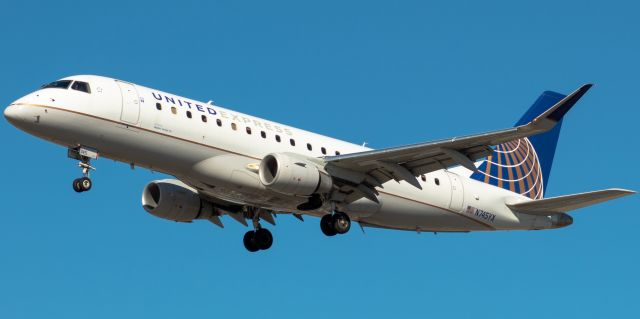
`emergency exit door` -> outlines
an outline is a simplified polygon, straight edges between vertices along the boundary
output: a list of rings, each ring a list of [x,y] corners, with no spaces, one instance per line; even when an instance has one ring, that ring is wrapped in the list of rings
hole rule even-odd
[[[460,177],[456,174],[446,172],[449,177],[451,185],[451,199],[450,203],[449,208],[454,211],[461,211],[463,207],[464,201],[464,193],[463,184]]]
[[[120,81],[116,81],[116,82],[120,88],[122,99],[122,107],[121,120],[128,123],[133,124],[138,124],[139,120],[140,112],[140,102],[139,97],[134,85]]]

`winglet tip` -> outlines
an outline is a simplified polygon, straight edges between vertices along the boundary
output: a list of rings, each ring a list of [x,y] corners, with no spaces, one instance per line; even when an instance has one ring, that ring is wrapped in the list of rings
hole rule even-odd
[[[586,92],[587,91],[593,87],[595,85],[592,83],[588,83],[584,84],[581,88],[582,90]]]
[[[592,88],[594,84],[592,83],[585,83],[587,84],[583,84],[577,91],[576,89],[576,93],[578,93],[575,97],[576,101],[581,98],[584,94]]]

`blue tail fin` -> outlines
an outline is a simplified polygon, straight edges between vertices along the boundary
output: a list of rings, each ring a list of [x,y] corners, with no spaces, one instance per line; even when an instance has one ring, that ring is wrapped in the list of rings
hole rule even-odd
[[[556,126],[552,129],[544,133],[504,143],[496,146],[492,154],[483,161],[476,172],[472,174],[471,178],[515,192],[534,199],[543,198],[552,164],[559,135],[562,123],[561,117]],[[540,115],[565,97],[565,95],[545,90],[518,122],[516,126],[526,124]]]

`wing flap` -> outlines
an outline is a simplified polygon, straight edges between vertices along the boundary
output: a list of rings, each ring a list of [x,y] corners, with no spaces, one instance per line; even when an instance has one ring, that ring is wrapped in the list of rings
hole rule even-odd
[[[622,189],[609,189],[555,197],[517,203],[507,204],[510,209],[516,212],[534,215],[547,216],[566,212],[600,203],[636,193],[633,191]]]

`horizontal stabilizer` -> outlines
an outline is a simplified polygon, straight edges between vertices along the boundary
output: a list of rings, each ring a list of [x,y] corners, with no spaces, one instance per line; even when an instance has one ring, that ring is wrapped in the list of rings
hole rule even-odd
[[[603,190],[577,194],[548,198],[517,203],[507,205],[510,209],[516,212],[537,215],[545,216],[562,213],[592,205],[636,193],[634,191],[619,189],[608,189]]]

